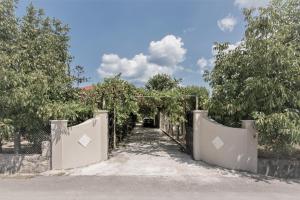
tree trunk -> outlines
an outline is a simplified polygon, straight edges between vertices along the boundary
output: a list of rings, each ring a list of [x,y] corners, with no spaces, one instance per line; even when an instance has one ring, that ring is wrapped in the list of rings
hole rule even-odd
[[[176,135],[177,140],[179,140],[180,130],[180,126],[178,125],[176,125],[177,131],[177,137]]]
[[[116,147],[116,110],[114,107],[114,112],[113,116],[114,114],[113,119],[113,149],[117,148]]]
[[[171,132],[170,133],[173,137],[174,135],[173,124],[171,123],[170,122],[170,126]]]
[[[2,146],[2,137],[0,137],[0,153],[4,152],[3,151]]]

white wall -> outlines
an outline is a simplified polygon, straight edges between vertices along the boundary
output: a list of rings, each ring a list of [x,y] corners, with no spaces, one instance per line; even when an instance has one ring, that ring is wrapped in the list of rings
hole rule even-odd
[[[242,121],[243,128],[233,128],[224,126],[212,120],[207,117],[207,111],[193,111],[193,156],[195,160],[202,160],[208,163],[227,168],[232,169],[243,170],[253,172],[257,172],[257,141],[256,132],[253,126],[253,121],[249,120]]]
[[[106,111],[98,113],[95,117],[75,126],[67,127],[67,120],[55,120],[51,121],[52,147],[52,169],[65,169],[79,167],[84,166],[102,161],[107,160],[108,156],[108,116]],[[85,145],[79,142],[85,138],[89,142]]]

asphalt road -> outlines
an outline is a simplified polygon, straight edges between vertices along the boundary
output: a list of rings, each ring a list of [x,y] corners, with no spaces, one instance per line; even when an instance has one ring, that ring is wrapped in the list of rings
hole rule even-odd
[[[65,200],[97,200],[101,199],[110,200],[128,200],[135,199],[139,200],[150,199],[160,200],[165,199],[177,200],[182,199],[194,200],[207,199],[212,200],[216,199],[229,200],[257,200],[262,199],[279,200],[300,199],[300,184],[294,181],[289,182],[276,180],[270,180],[264,179],[260,180],[249,177],[224,177],[214,182],[202,180],[201,177],[173,177],[129,176],[52,176],[44,177],[24,178],[4,178],[0,179],[0,200],[56,200],[60,199]]]

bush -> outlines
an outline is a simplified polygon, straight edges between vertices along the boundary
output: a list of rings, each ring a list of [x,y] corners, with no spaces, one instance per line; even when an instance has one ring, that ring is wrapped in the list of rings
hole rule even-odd
[[[273,113],[269,115],[266,115],[262,113],[253,113],[256,120],[256,127],[260,135],[259,139],[259,143],[266,149],[270,151],[276,151],[274,152],[282,151],[286,151],[290,150],[294,146],[300,144],[300,118],[298,113],[289,111],[281,113]]]

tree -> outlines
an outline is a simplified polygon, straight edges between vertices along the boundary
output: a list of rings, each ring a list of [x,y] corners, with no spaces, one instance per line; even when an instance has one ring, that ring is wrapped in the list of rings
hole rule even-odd
[[[198,109],[203,109],[201,110],[207,109],[209,96],[209,92],[205,87],[193,86],[187,86],[182,88],[183,91],[182,92],[186,97],[186,109],[189,110],[195,110],[196,100],[196,96],[198,99],[198,106],[197,104]]]
[[[211,73],[206,73],[206,78],[210,83],[213,90],[210,102],[210,113],[216,120],[228,125],[235,126],[239,126],[239,121],[243,119],[256,119],[256,124],[260,134],[260,144],[272,150],[281,149],[300,142],[299,122],[300,122],[299,110],[300,106],[300,36],[299,28],[300,20],[300,12],[299,8],[300,4],[299,0],[273,0],[267,8],[260,8],[257,12],[253,10],[244,10],[245,19],[247,24],[244,38],[238,47],[233,50],[228,50],[228,44],[216,44],[215,48],[217,52],[215,66]],[[281,123],[277,122],[281,118]]]
[[[149,90],[155,90],[159,91],[170,90],[170,89],[178,87],[181,81],[181,79],[172,78],[170,75],[164,74],[158,74],[156,75],[155,75],[151,78],[148,81],[145,85],[145,88]]]
[[[83,83],[88,81],[89,80],[88,78],[84,76],[85,70],[84,72],[84,67],[79,65],[78,66],[77,64],[73,70],[73,78],[77,85],[78,88],[79,86],[79,85]]]
[[[9,0],[4,0],[0,2],[0,81],[0,126],[0,147],[2,152],[2,140],[10,137],[12,133],[10,116],[8,115],[9,109],[8,103],[9,97],[6,92],[6,89],[8,85],[8,81],[12,79],[12,81],[15,74],[10,71],[10,70],[14,65],[16,49],[16,42],[18,29],[17,24],[17,19],[14,14],[15,10],[15,1]]]
[[[117,144],[117,136],[119,141],[120,141],[124,133],[123,129],[126,124],[132,115],[133,114],[137,114],[138,108],[137,99],[137,91],[135,86],[126,81],[121,79],[121,74],[117,75],[117,76],[109,78],[105,78],[103,82],[97,84],[93,90],[89,92],[86,100],[89,104],[94,106],[99,109],[105,109],[109,111],[114,117],[114,129],[113,136],[112,140],[113,148],[115,148]]]
[[[0,18],[5,20],[0,22],[2,30],[0,36],[1,47],[0,54],[0,73],[1,79],[0,88],[1,92],[0,105],[2,110],[0,118],[1,121],[10,121],[15,131],[15,151],[19,153],[20,149],[19,144],[21,135],[25,136],[36,145],[41,141],[37,140],[40,138],[39,132],[48,124],[49,119],[57,119],[64,118],[76,120],[77,112],[87,111],[86,115],[89,115],[89,109],[83,109],[84,103],[80,102],[79,91],[73,87],[73,78],[70,72],[70,65],[71,57],[68,50],[69,46],[69,38],[68,34],[69,28],[57,19],[51,19],[45,16],[42,9],[37,10],[31,3],[27,8],[26,13],[20,20],[16,18],[14,12],[16,2],[12,0],[6,0],[0,2]]]

